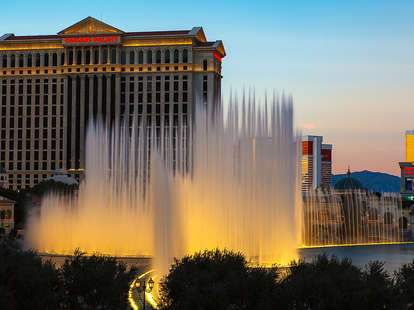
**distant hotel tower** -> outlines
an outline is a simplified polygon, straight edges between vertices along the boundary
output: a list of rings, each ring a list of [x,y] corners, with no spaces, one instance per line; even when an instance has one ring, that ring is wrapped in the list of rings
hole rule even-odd
[[[302,137],[301,152],[302,157],[301,160],[301,188],[303,192],[315,190],[319,187],[327,189],[331,189],[332,173],[332,144],[322,144],[323,138],[322,136],[308,136],[310,135]]]
[[[409,130],[405,132],[405,137],[406,155],[406,162],[414,162],[414,130]]]
[[[211,105],[221,97],[221,60],[226,54],[221,41],[207,42],[202,27],[195,27],[190,30],[175,31],[125,32],[89,17],[53,35],[27,36],[3,35],[0,39],[0,95],[1,99],[0,128],[0,165],[6,169],[9,177],[10,188],[17,189],[33,186],[51,175],[55,169],[66,169],[74,174],[81,173],[85,164],[84,144],[86,128],[90,119],[100,117],[108,124],[117,120],[131,123],[135,118],[141,124],[155,128],[176,128],[190,123],[194,110],[194,103],[198,102]]]
[[[403,206],[408,207],[414,207],[414,130],[410,130],[405,132],[405,139],[406,155],[405,162],[398,162],[401,170],[401,187],[400,191],[403,203]],[[413,233],[414,235],[414,217],[412,217],[412,221]]]

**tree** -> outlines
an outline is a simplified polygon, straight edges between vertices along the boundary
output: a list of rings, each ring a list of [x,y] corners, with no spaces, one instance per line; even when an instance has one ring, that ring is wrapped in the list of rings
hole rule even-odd
[[[398,299],[395,298],[394,289],[394,284],[393,280],[388,273],[384,268],[384,262],[374,261],[369,263],[365,267],[362,273],[363,284],[362,297],[362,309],[370,309],[374,310],[379,309],[396,309]]]
[[[361,298],[360,293],[363,286],[360,269],[352,265],[351,261],[347,259],[340,261],[335,257],[328,258],[326,254],[318,256],[310,263],[302,261],[294,262],[291,265],[289,275],[281,282],[282,301],[284,305],[284,309],[311,310],[316,309],[320,310],[335,309],[357,309]]]
[[[21,251],[14,244],[9,244],[9,239],[0,245],[0,301],[1,309],[11,310],[24,309],[59,309],[62,292],[58,273],[53,264],[49,261],[44,262],[33,251]]]
[[[312,262],[307,262],[303,261],[293,262],[288,275],[281,283],[281,290],[282,295],[280,299],[283,304],[283,309],[307,310],[344,309],[351,309],[355,310],[362,309],[370,309],[374,310],[381,309],[395,309],[397,300],[394,295],[393,281],[389,275],[384,269],[384,263],[377,261],[371,262],[362,270],[358,267],[354,266],[349,259],[338,260],[335,256],[329,257],[325,254],[316,257]]]
[[[30,193],[40,197],[50,192],[53,192],[66,195],[70,195],[74,194],[77,190],[79,185],[75,184],[70,185],[68,184],[52,180],[46,180],[41,182],[32,188],[30,189]]]
[[[395,279],[395,285],[397,298],[401,301],[402,306],[401,309],[414,309],[414,259],[412,262],[405,264],[397,271],[396,271],[394,275]]]
[[[91,256],[86,256],[77,249],[73,256],[66,259],[61,269],[62,280],[65,293],[64,304],[66,307],[72,310],[88,308],[86,309],[125,309],[127,305],[128,289],[136,273],[134,267],[127,271],[125,263],[117,262],[115,258],[96,254]]]
[[[249,268],[246,259],[242,254],[229,251],[216,250],[200,252],[186,256],[173,264],[168,275],[161,280],[161,309],[175,310],[182,309],[266,309],[278,309],[276,296],[278,272],[277,268]]]

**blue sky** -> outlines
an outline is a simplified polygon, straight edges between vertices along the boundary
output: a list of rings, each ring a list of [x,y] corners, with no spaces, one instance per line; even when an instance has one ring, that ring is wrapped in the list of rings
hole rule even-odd
[[[255,87],[259,94],[266,88],[291,93],[295,101],[296,124],[304,133],[323,135],[326,142],[334,144],[334,172],[344,172],[349,164],[354,171],[365,169],[399,174],[398,161],[404,160],[403,132],[407,129],[414,129],[413,117],[414,47],[413,33],[414,25],[414,1],[213,1],[111,1],[28,1],[22,0],[2,3],[1,33],[30,34],[53,34],[88,16],[92,16],[125,31],[189,29],[194,26],[203,26],[208,40],[222,39],[228,55],[223,61],[223,89],[226,94],[230,88]]]

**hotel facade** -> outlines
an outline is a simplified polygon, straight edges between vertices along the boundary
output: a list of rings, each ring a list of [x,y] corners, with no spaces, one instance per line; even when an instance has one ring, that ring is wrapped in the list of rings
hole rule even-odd
[[[155,129],[166,128],[173,130],[185,127],[192,122],[195,104],[212,106],[221,100],[221,61],[226,54],[221,41],[207,41],[202,27],[195,27],[190,30],[142,32],[126,32],[89,17],[53,35],[21,36],[6,34],[0,37],[0,95],[1,99],[0,122],[0,165],[7,170],[9,184],[11,189],[20,189],[32,186],[51,176],[56,169],[65,169],[77,176],[85,169],[85,147],[86,130],[90,120],[102,119],[107,125],[117,122],[131,126],[133,122],[138,122],[138,126],[150,127]]]
[[[323,136],[311,136],[309,135],[302,137],[300,155],[301,153],[301,188],[302,192],[307,192],[316,190],[319,186],[325,189],[330,189],[332,180],[332,144],[323,144]]]

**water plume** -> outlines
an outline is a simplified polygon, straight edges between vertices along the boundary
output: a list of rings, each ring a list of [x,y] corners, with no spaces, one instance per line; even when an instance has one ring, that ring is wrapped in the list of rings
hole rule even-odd
[[[241,102],[233,96],[228,103],[226,112],[218,102],[213,107],[200,104],[195,105],[195,112],[187,123],[183,121],[176,124],[163,118],[161,124],[156,126],[134,119],[130,125],[125,123],[108,128],[99,122],[89,126],[86,143],[86,172],[76,197],[70,200],[52,194],[43,198],[40,209],[29,217],[26,235],[27,245],[41,252],[67,254],[78,248],[89,253],[96,252],[118,256],[153,256],[155,267],[165,274],[173,258],[205,249],[220,248],[243,252],[250,261],[261,264],[288,263],[297,257],[298,233],[298,223],[297,162],[294,142],[292,98],[284,96],[280,99],[274,95],[270,103],[266,96],[265,103],[259,105],[253,94],[243,95]]]

